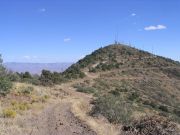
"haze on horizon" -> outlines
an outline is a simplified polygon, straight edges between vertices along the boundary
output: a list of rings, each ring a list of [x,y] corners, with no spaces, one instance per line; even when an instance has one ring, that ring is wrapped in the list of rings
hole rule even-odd
[[[112,43],[116,40],[154,53],[160,55],[171,58],[175,60],[180,60],[179,56],[180,48],[179,44],[180,40],[179,36],[180,34],[180,14],[178,13],[180,6],[180,0],[165,0],[159,0],[155,1],[149,0],[144,1],[134,0],[108,0],[104,1],[90,0],[92,1],[84,0],[60,0],[62,1],[56,0],[53,1],[49,0],[33,0],[29,1],[19,0],[14,1],[8,0],[0,0],[0,19],[1,23],[0,28],[1,29],[0,34],[1,39],[0,42],[0,52],[3,56],[4,62],[50,63],[61,62],[74,62],[98,48]]]

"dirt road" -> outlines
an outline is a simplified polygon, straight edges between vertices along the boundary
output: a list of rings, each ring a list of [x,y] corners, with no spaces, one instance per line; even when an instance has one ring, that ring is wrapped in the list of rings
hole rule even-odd
[[[40,116],[36,121],[36,123],[33,123],[36,125],[34,129],[32,130],[31,135],[95,135],[97,134],[93,131],[85,124],[75,117],[73,113],[71,112],[70,103],[69,103],[62,101],[62,102],[45,109]]]
[[[30,135],[117,135],[118,133],[118,129],[103,119],[95,118],[88,115],[88,113],[91,109],[92,105],[90,103],[91,99],[92,101],[92,96],[90,95],[78,92],[71,85],[78,82],[72,82],[64,84],[57,86],[56,85],[56,89],[62,92],[66,93],[64,98],[57,100],[56,99],[56,104],[53,104],[48,107],[40,114],[39,114],[37,118],[33,120],[35,122],[31,125],[34,127],[30,133]]]

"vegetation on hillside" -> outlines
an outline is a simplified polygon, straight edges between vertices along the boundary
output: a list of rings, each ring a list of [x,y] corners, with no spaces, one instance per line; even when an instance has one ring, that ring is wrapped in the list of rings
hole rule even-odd
[[[4,68],[2,64],[3,61],[0,54],[0,95],[4,95],[4,96],[9,93],[12,86],[12,84],[8,77],[6,73],[6,69]]]
[[[93,54],[88,55],[84,58],[80,60],[75,64],[68,69],[75,70],[80,70],[88,68],[90,72],[108,71],[113,69],[126,68],[142,68],[159,67],[164,67],[175,66],[180,65],[180,63],[172,60],[168,58],[166,58],[159,56],[154,55],[148,52],[131,47],[126,45],[119,44],[117,45],[110,45],[103,48],[100,48],[92,53]]]
[[[47,86],[52,86],[54,84],[59,84],[66,81],[66,80],[62,74],[63,73],[53,72],[53,73],[47,70],[43,70],[39,79],[42,85]]]
[[[91,112],[92,116],[104,115],[111,123],[118,123],[127,124],[132,122],[135,118],[139,117],[146,115],[152,115],[161,116],[164,118],[169,119],[175,122],[180,123],[180,97],[179,99],[180,91],[180,63],[164,57],[156,56],[147,52],[123,45],[111,45],[106,47],[98,49],[91,54],[86,56],[85,58],[79,61],[71,67],[71,69],[78,68],[80,71],[91,72],[98,74],[100,74],[99,78],[95,79],[89,83],[86,82],[74,85],[78,92],[90,93],[94,95],[95,99],[92,103],[94,107]]]

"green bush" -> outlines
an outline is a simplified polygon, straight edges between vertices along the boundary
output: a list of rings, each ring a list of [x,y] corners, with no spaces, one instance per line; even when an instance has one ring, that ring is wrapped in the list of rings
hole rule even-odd
[[[26,80],[26,82],[34,85],[40,85],[41,83],[39,79],[39,78],[34,77],[31,79]]]
[[[180,117],[180,109],[176,108],[178,109],[175,109],[173,110],[174,114],[175,114]]]
[[[0,93],[1,95],[5,95],[9,93],[11,88],[12,88],[12,82],[6,77],[4,77],[0,76]]]
[[[159,108],[161,111],[168,112],[169,111],[167,107],[168,106],[161,105],[160,104]]]
[[[55,72],[51,72],[47,70],[42,70],[41,77],[40,75],[39,81],[40,81],[42,85],[47,86],[52,86],[54,84],[59,84],[67,81],[67,77],[66,79],[65,76],[61,73]]]
[[[157,107],[156,103],[155,103],[151,101],[147,101],[147,100],[142,103],[145,105],[147,105],[153,107],[151,108],[156,108]]]
[[[23,75],[23,78],[27,78],[31,79],[32,77],[30,73],[29,72],[25,72]]]
[[[92,87],[85,87],[78,85],[77,86],[73,86],[77,89],[78,92],[89,93],[95,93],[96,91],[96,89]]]
[[[84,78],[86,76],[85,73],[80,70],[80,67],[74,64],[75,65],[73,65],[64,72],[61,74],[67,79],[73,79]]]
[[[49,86],[53,85],[53,80],[52,73],[50,71],[46,70],[42,70],[42,72],[40,78],[41,84],[45,86]]]
[[[127,87],[123,85],[124,86],[118,87],[114,90],[121,92],[128,92],[128,88]]]
[[[115,96],[119,96],[120,94],[118,90],[113,90],[108,93],[110,93],[114,95]]]
[[[97,98],[94,102],[94,106],[91,113],[92,115],[96,115],[100,114],[107,118],[110,122],[117,123],[129,123],[129,121],[131,121],[132,110],[133,106],[129,103],[125,102],[118,97],[111,95],[107,95],[105,96],[101,96]]]
[[[21,91],[23,94],[31,94],[34,89],[33,87],[29,86],[27,87],[23,87]]]
[[[18,73],[14,73],[10,71],[7,73],[7,77],[8,77],[10,81],[17,82],[21,81],[21,79]]]
[[[89,72],[96,73],[96,68],[89,68]]]
[[[138,99],[139,97],[138,93],[134,92],[132,93],[131,93],[128,99],[132,101],[134,101]]]

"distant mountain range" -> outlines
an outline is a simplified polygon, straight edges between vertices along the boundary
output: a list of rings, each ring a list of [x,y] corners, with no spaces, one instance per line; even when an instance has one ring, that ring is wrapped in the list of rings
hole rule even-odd
[[[15,72],[25,72],[27,71],[31,73],[32,74],[40,74],[43,69],[49,70],[52,71],[62,72],[67,69],[67,68],[73,64],[74,63],[23,63],[11,62],[7,62],[9,63],[4,63],[4,65],[7,69],[12,71]]]

